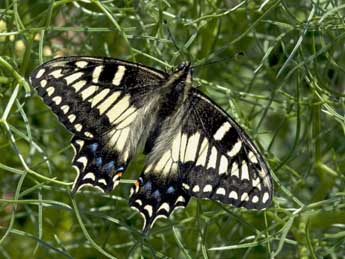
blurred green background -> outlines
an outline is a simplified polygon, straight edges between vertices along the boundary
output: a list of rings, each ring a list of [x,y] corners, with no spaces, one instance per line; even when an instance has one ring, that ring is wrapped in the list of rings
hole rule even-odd
[[[345,2],[333,0],[295,1],[272,0],[258,1],[192,1],[138,1],[2,0],[0,7],[0,258],[255,258],[344,258],[345,252],[345,106]],[[257,144],[272,169],[275,185],[273,206],[264,212],[250,211],[211,201],[192,199],[187,208],[177,212],[168,220],[158,220],[148,236],[143,236],[140,231],[142,222],[140,215],[128,207],[128,195],[131,184],[139,175],[145,158],[141,155],[130,165],[121,184],[110,194],[103,194],[93,189],[85,189],[73,197],[69,193],[76,173],[71,166],[72,151],[69,145],[71,134],[58,123],[56,118],[28,84],[27,79],[35,66],[54,57],[68,55],[108,56],[138,62],[168,71],[187,59],[195,65],[194,83],[230,114],[247,132]]]

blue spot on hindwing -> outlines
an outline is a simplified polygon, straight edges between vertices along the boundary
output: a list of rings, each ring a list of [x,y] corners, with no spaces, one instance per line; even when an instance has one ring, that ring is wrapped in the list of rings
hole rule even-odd
[[[158,191],[160,190],[156,190],[156,191],[152,193],[152,196],[157,199],[157,198],[161,196],[160,192]]]
[[[94,143],[88,146],[93,153],[95,153],[97,149],[98,145],[98,143]]]
[[[169,193],[174,193],[175,192],[175,188],[172,186],[170,186],[167,190],[166,192]]]
[[[152,185],[151,181],[149,181],[144,185],[143,189],[144,187],[144,191],[148,191],[152,189]]]
[[[121,166],[117,168],[116,171],[117,172],[121,171],[122,172],[125,170],[123,166]]]
[[[97,167],[101,167],[102,165],[102,157],[97,157],[95,161]]]
[[[109,173],[114,169],[115,163],[113,160],[104,165],[104,168],[107,173]]]

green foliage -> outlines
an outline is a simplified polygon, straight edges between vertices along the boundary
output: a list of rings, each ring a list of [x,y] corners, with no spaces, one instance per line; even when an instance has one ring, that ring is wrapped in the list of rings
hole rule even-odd
[[[1,0],[0,7],[0,181],[1,186],[0,213],[0,258],[7,258],[265,258],[339,258],[345,255],[345,131],[344,100],[345,95],[344,2],[339,0],[290,1],[284,0],[238,1],[167,1],[49,0]],[[147,237],[140,233],[141,217],[127,206],[129,185],[139,176],[143,163],[142,156],[131,164],[118,188],[110,194],[103,194],[88,188],[73,197],[69,193],[75,174],[70,162],[73,155],[69,146],[70,134],[57,122],[56,118],[30,88],[27,79],[35,66],[54,57],[68,55],[110,56],[143,63],[157,68],[169,70],[185,60],[191,60],[195,66],[194,82],[233,116],[257,142],[271,167],[275,181],[275,198],[271,208],[263,212],[240,209],[210,201],[193,199],[187,208],[174,214],[169,220],[159,220]]]

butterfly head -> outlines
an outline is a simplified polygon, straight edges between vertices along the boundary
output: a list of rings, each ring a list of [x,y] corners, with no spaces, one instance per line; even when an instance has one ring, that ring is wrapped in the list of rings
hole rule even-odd
[[[185,99],[189,90],[192,86],[192,82],[191,63],[187,62],[189,63],[183,63],[178,66],[175,71],[172,72],[169,77],[165,84],[163,85],[161,89],[161,93],[166,96],[167,96],[170,100],[172,96],[177,97],[177,101],[176,99],[174,105],[175,107],[178,103],[182,103]]]
[[[188,92],[189,89],[192,85],[192,67],[190,62],[184,62],[179,65],[174,73],[179,79],[178,81],[183,82],[184,87],[183,88],[185,89],[185,93]]]
[[[188,73],[189,70],[191,70],[191,63],[189,62],[184,62],[180,64],[179,64],[177,68],[177,71],[175,72],[180,71],[186,71]]]

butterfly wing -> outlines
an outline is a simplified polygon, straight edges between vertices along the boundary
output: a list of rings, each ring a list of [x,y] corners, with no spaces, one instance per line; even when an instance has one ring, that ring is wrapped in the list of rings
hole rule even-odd
[[[187,100],[176,116],[166,123],[166,127],[154,142],[154,148],[149,154],[148,161],[139,179],[131,191],[130,206],[138,210],[144,216],[144,231],[148,231],[158,217],[168,217],[178,207],[185,207],[191,196],[216,200],[239,207],[245,207],[251,209],[262,209],[268,207],[271,202],[273,189],[271,177],[268,168],[263,159],[253,144],[238,124],[234,121],[218,106],[196,89],[191,89]]]
[[[216,200],[239,207],[244,207],[250,209],[262,209],[266,208],[271,204],[273,191],[272,179],[268,168],[264,160],[253,143],[241,127],[218,106],[199,91],[194,88],[192,96],[190,127],[195,126],[194,132],[187,132],[188,144],[185,150],[181,165],[184,172],[184,188],[188,190],[190,195],[197,197]],[[200,135],[199,141],[190,141],[195,134]],[[197,143],[197,149],[193,148]]]
[[[33,71],[30,79],[32,84],[44,101],[58,117],[65,127],[73,133],[72,145],[75,151],[75,156],[72,162],[78,173],[73,186],[74,192],[87,184],[98,188],[103,191],[111,191],[118,182],[129,161],[135,153],[139,142],[146,129],[150,127],[153,120],[152,116],[158,97],[155,89],[161,86],[168,76],[164,73],[145,66],[120,60],[108,58],[78,57],[65,57],[52,60],[40,66]]]

